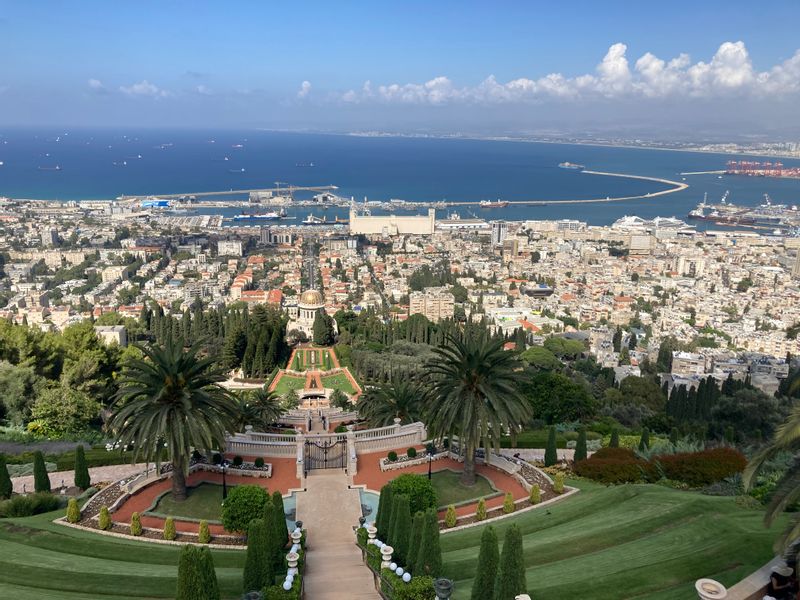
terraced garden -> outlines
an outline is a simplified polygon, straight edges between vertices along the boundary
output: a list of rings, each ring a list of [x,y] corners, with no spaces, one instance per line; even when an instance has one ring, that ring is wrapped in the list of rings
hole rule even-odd
[[[178,558],[180,547],[122,540],[52,524],[51,520],[61,515],[60,511],[32,517],[0,521],[0,598],[13,598],[19,600],[129,600],[145,598],[174,598],[176,586]],[[242,570],[246,554],[240,551],[213,550],[213,554],[222,597],[227,598],[238,598],[241,592]]]
[[[763,511],[739,508],[731,497],[715,497],[675,490],[653,485],[630,485],[608,488],[582,481],[569,483],[583,489],[576,497],[544,510],[534,510],[495,524],[501,541],[509,523],[515,522],[522,528],[528,590],[536,600],[552,600],[575,597],[609,600],[641,598],[663,600],[695,597],[693,586],[698,577],[712,577],[729,586],[764,564],[773,556],[770,546],[784,522],[776,524],[772,530],[765,530],[762,523]],[[454,600],[469,598],[480,542],[481,526],[441,536],[441,544],[446,575],[456,581]]]
[[[350,395],[355,394],[357,391],[350,380],[345,373],[337,373],[337,374],[326,376],[321,378],[322,383],[324,388],[338,389]]]

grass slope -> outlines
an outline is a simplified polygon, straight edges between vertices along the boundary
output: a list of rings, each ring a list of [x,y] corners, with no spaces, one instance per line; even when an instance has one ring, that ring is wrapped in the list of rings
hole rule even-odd
[[[104,599],[123,600],[165,598],[174,598],[177,576],[177,565],[180,547],[144,543],[117,539],[52,524],[51,520],[62,514],[58,512],[33,517],[0,521],[0,598],[13,598],[17,600],[51,599],[74,600],[93,600]],[[241,580],[245,554],[239,551],[213,550],[214,560],[223,598],[239,598],[241,591]]]
[[[324,388],[338,389],[350,395],[354,394],[356,391],[349,379],[344,373],[336,373],[338,374],[326,376],[321,378],[322,384]]]
[[[223,486],[209,483],[202,483],[196,486],[187,488],[187,500],[175,503],[170,490],[163,494],[152,511],[147,511],[160,515],[185,518],[199,520],[220,521],[222,508],[222,494]]]
[[[650,485],[628,485],[608,488],[580,481],[581,494],[547,510],[534,510],[497,524],[498,537],[502,540],[507,527],[514,521],[522,528],[528,590],[536,600],[551,600],[575,597],[590,597],[594,600],[621,600],[627,598],[657,597],[661,599],[693,597],[694,580],[701,577],[712,577],[730,586],[772,558],[771,546],[781,524],[767,531],[762,525],[763,511],[739,508],[730,497],[713,497]],[[456,580],[454,600],[468,599],[476,566],[482,528],[478,527],[441,536],[445,576]]]
[[[475,486],[467,487],[460,483],[460,478],[461,474],[448,470],[444,470],[433,473],[431,479],[433,486],[437,492],[438,501],[439,507],[445,507],[451,504],[456,504],[471,500],[476,500],[482,497],[487,497],[496,493],[491,484],[487,479],[480,475],[477,476]]]

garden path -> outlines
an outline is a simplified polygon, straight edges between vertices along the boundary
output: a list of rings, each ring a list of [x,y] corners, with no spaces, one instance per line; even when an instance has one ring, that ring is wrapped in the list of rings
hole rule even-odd
[[[144,463],[134,464],[127,463],[123,464],[89,468],[90,478],[93,483],[102,482],[111,482],[116,481],[145,470],[146,465]],[[51,484],[51,489],[61,488],[62,482],[68,487],[73,486],[74,480],[74,470],[69,471],[51,472],[48,473]],[[19,493],[23,493],[23,485],[26,492],[32,492],[34,489],[34,477],[31,475],[12,478],[14,492]]]
[[[362,560],[360,551],[356,545],[353,528],[361,515],[360,491],[348,488],[348,477],[344,472],[337,470],[313,471],[306,479],[306,491],[297,493],[297,518],[303,521],[303,527],[309,532],[304,581],[305,597],[317,600],[377,600],[379,596],[374,587],[371,573]]]

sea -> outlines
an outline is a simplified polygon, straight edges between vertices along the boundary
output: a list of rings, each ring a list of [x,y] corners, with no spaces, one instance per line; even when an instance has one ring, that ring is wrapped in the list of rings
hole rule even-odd
[[[246,130],[188,130],[40,129],[0,128],[0,197],[63,200],[112,199],[122,195],[155,195],[287,186],[337,186],[336,194],[359,202],[398,199],[413,201],[545,200],[555,202],[542,206],[514,206],[492,209],[465,207],[436,211],[439,219],[454,211],[462,217],[515,220],[572,218],[606,226],[624,215],[683,217],[707,196],[709,202],[717,202],[728,191],[728,202],[751,206],[763,203],[766,193],[775,204],[800,205],[800,180],[720,175],[684,175],[680,173],[723,170],[727,160],[779,160],[767,158],[639,148],[467,139],[342,135]],[[559,200],[645,195],[668,187],[655,182],[587,174],[557,167],[566,161],[583,165],[589,170],[664,178],[689,184],[686,190],[662,196],[614,203],[571,205],[554,204]],[[298,221],[308,215],[346,218],[348,209],[296,207],[287,212]],[[239,213],[241,208],[199,209],[229,217]],[[800,160],[780,159],[786,166],[800,166]]]

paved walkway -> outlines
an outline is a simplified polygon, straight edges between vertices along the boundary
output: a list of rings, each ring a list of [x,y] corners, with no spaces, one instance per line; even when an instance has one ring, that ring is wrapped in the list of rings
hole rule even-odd
[[[372,574],[362,560],[360,551],[356,545],[353,529],[361,515],[359,490],[348,489],[348,476],[338,470],[312,472],[306,480],[306,491],[297,494],[297,517],[308,531],[308,543],[304,581],[305,597],[315,600],[377,600],[379,596],[374,587]]]
[[[126,477],[140,472],[146,469],[144,463],[136,464],[124,463],[126,464],[98,467],[94,467],[89,469],[91,483],[106,482],[113,482]],[[74,485],[74,471],[48,472],[52,489],[60,488],[63,482],[68,488]],[[32,475],[12,478],[14,492],[19,493],[23,493],[23,485],[26,492],[33,492],[34,488],[34,478]],[[152,463],[150,465],[152,469]]]

